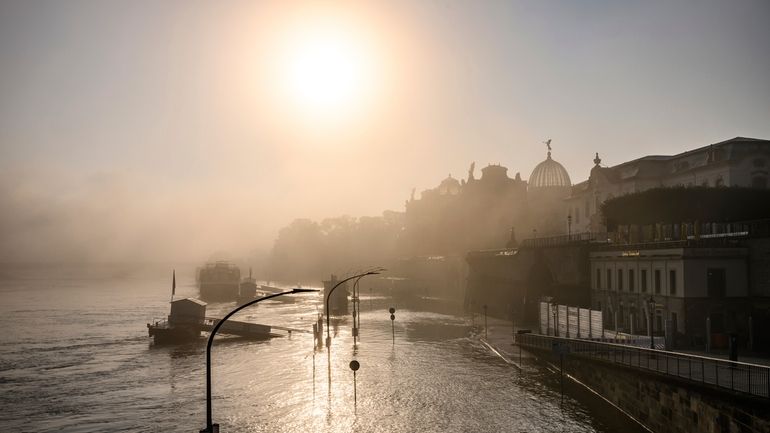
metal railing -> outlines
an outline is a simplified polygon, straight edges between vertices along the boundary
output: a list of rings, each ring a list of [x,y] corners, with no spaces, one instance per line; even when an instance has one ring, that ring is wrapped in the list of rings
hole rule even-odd
[[[520,248],[532,248],[555,247],[571,244],[586,243],[609,243],[611,239],[609,234],[605,232],[581,232],[569,234],[541,237],[536,237],[523,239],[520,244]]]
[[[766,366],[687,354],[608,343],[531,334],[521,334],[516,336],[517,342],[523,346],[551,350],[557,345],[568,346],[570,355],[586,358],[597,359],[633,368],[651,371],[699,383],[711,385],[737,392],[770,398],[770,367]]]

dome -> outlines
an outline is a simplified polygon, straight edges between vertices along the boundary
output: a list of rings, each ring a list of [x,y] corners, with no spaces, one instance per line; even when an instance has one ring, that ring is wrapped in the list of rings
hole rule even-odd
[[[547,159],[536,166],[529,178],[529,187],[567,187],[571,186],[570,178],[565,168],[559,163],[551,158],[551,152],[548,152]]]
[[[454,195],[458,194],[461,186],[458,180],[454,178],[450,175],[441,182],[438,188],[439,194],[444,195]]]

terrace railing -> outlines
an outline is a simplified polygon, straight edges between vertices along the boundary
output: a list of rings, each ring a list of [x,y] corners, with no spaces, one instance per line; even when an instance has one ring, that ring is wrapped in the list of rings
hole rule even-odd
[[[532,334],[518,334],[515,339],[521,346],[549,350],[553,350],[558,346],[560,351],[566,351],[563,347],[567,345],[570,356],[600,360],[636,369],[649,371],[698,383],[710,385],[736,392],[762,397],[770,398],[770,366],[766,366],[688,354],[643,348],[617,344]]]

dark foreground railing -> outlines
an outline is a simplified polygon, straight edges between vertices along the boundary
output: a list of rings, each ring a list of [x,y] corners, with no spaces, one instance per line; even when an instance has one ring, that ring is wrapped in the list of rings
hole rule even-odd
[[[680,353],[585,340],[571,339],[535,334],[521,334],[516,336],[517,342],[523,346],[555,351],[563,353],[568,351],[570,356],[597,359],[634,368],[651,371],[692,381],[711,385],[742,393],[770,398],[770,367],[766,366]]]

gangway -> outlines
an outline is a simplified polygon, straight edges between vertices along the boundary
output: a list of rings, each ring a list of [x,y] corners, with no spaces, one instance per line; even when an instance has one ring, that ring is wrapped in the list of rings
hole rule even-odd
[[[223,324],[219,330],[220,333],[245,337],[263,339],[282,336],[285,334],[274,333],[273,330],[286,331],[289,335],[293,332],[302,333],[311,333],[311,331],[279,326],[274,326],[238,321],[229,320]],[[222,319],[213,317],[205,317],[203,321],[198,325],[201,331],[211,332],[216,324]]]

